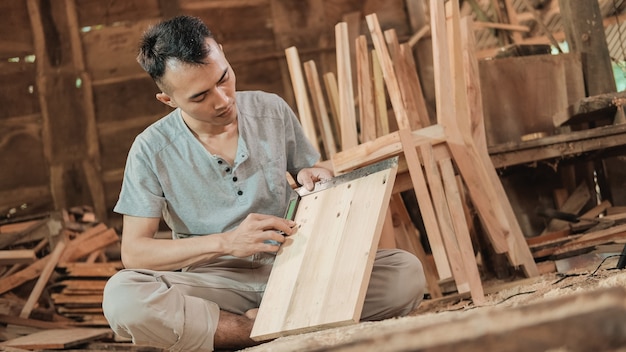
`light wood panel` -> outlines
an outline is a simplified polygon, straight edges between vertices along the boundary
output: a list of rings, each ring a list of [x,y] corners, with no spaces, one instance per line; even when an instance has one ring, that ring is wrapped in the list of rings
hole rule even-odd
[[[250,338],[258,341],[331,327],[358,323],[385,215],[389,202],[397,170],[397,165],[302,197],[295,218],[298,225],[297,233],[287,238],[278,252]]]

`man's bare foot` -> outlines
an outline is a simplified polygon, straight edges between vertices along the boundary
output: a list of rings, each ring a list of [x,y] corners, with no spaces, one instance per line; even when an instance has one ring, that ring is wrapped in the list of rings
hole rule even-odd
[[[251,309],[247,311],[246,311],[244,315],[250,319],[254,321],[256,319],[258,312],[259,309],[257,308],[253,308],[255,309]]]

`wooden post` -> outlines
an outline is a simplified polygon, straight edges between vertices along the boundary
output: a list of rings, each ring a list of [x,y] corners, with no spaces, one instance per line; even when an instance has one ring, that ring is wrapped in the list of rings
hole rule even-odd
[[[583,57],[583,71],[587,93],[587,97],[607,93],[616,92],[616,84],[613,76],[612,67],[602,20],[602,15],[597,1],[579,0],[559,0],[562,23],[571,52],[581,53]]]
[[[353,87],[352,82],[352,74],[350,58],[350,46],[348,36],[348,30],[346,22],[340,22],[335,27],[337,62],[338,85],[339,91],[339,119],[341,127],[341,145],[344,150],[358,145],[356,118]]]

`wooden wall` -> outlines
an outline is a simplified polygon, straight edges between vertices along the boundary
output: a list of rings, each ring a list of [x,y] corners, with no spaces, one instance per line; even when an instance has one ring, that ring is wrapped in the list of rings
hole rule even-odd
[[[168,112],[168,108],[155,100],[156,86],[135,61],[136,46],[143,30],[152,23],[179,14],[195,15],[205,20],[223,46],[236,73],[240,90],[259,89],[279,94],[295,107],[284,51],[292,45],[298,48],[302,61],[314,59],[321,72],[335,71],[334,26],[347,14],[359,12],[363,15],[376,12],[383,27],[396,29],[401,39],[407,40],[411,32],[404,0],[135,0],[122,1],[101,0],[18,0],[0,2],[0,85],[0,219],[11,208],[26,204],[25,214],[91,204],[102,221],[117,221],[111,211],[119,194],[126,154],[136,134]]]

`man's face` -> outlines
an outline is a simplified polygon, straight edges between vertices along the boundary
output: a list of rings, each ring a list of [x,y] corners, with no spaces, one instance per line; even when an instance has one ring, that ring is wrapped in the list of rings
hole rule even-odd
[[[168,62],[163,81],[168,91],[157,95],[157,99],[172,107],[181,109],[184,117],[215,126],[225,126],[235,121],[237,116],[237,111],[235,103],[235,86],[236,80],[235,75],[221,48],[213,39],[209,38],[207,42],[211,48],[210,53],[205,60],[206,65],[191,65],[171,60]]]

